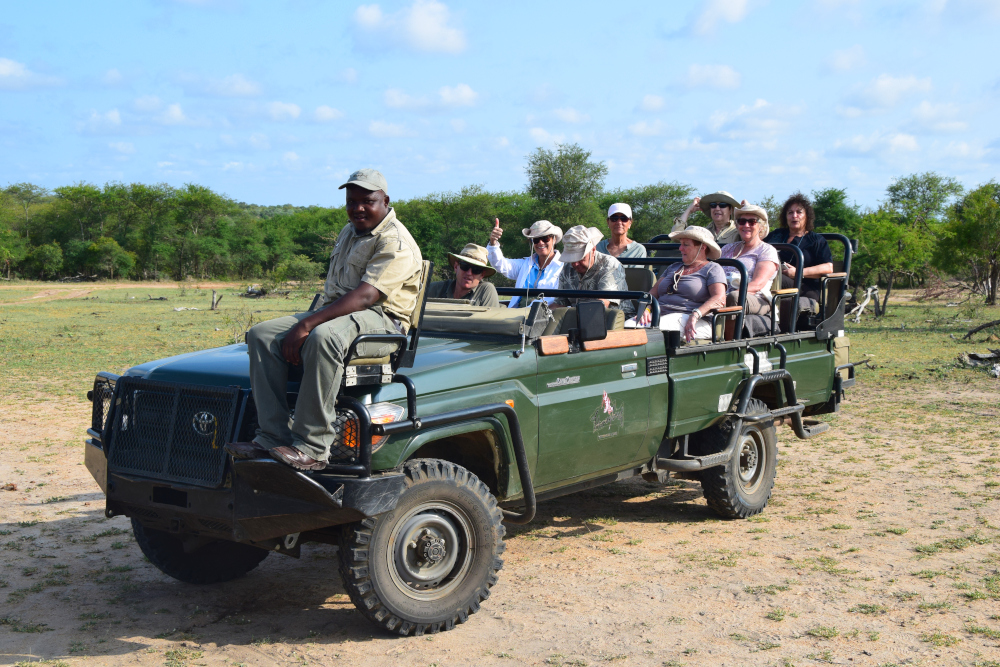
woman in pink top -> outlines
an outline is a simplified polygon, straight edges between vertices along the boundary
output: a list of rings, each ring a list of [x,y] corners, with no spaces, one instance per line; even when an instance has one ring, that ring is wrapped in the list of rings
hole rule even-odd
[[[748,204],[735,211],[737,227],[741,240],[724,246],[721,254],[722,258],[738,259],[746,268],[750,283],[747,287],[746,313],[767,316],[771,309],[771,295],[770,288],[779,266],[779,258],[775,248],[761,239],[760,228],[767,228],[767,213],[762,207]],[[727,297],[727,306],[737,305],[737,300],[740,277],[739,272],[734,267],[723,267],[726,272],[729,285]]]

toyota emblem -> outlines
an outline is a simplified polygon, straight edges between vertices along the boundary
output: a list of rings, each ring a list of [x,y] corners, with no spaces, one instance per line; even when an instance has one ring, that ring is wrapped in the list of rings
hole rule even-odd
[[[202,411],[195,414],[192,420],[192,426],[194,430],[198,435],[207,437],[213,435],[217,426],[217,418],[211,413],[206,411]]]

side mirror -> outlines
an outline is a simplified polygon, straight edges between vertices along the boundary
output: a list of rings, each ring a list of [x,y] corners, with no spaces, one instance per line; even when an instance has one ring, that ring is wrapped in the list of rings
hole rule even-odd
[[[578,324],[581,341],[604,340],[607,336],[607,326],[605,316],[605,307],[603,301],[589,301],[585,302],[578,302],[577,306],[578,316]]]

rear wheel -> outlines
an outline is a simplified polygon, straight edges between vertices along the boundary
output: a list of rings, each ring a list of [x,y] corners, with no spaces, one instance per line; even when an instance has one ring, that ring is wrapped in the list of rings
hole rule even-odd
[[[195,584],[209,584],[229,581],[245,575],[259,565],[270,553],[266,550],[238,543],[225,541],[212,541],[186,553],[182,540],[167,532],[146,527],[133,518],[132,525],[134,536],[140,548],[149,561],[164,573],[183,582]]]
[[[502,515],[489,489],[477,477],[461,466],[437,459],[418,459],[405,463],[406,485],[394,510],[345,527],[342,533],[340,549],[341,573],[347,592],[358,609],[371,621],[393,632],[403,635],[449,630],[480,609],[480,602],[488,598],[503,563],[500,557],[504,550]]]
[[[760,513],[766,506],[772,491],[775,477],[778,454],[776,432],[772,420],[743,424],[738,438],[735,453],[725,465],[707,469],[701,472],[701,481],[704,495],[710,508],[724,518],[746,518]],[[708,430],[700,440],[702,447],[714,443],[719,452],[724,448],[732,429],[719,426]],[[748,406],[748,415],[766,414],[769,408],[761,401],[752,398]]]

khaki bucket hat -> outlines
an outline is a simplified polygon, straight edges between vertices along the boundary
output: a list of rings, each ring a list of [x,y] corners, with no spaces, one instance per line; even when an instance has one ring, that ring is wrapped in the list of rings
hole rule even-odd
[[[496,270],[489,266],[487,252],[486,248],[473,243],[469,243],[458,253],[447,253],[450,258],[460,262],[465,262],[469,264],[483,268],[483,279],[495,274]]]
[[[705,228],[696,226],[692,226],[680,231],[669,233],[670,240],[678,242],[685,238],[699,242],[703,244],[707,247],[706,254],[706,258],[710,260],[718,259],[721,255],[721,250],[714,238],[712,232]]]
[[[555,236],[554,244],[561,242],[563,235],[562,230],[547,220],[540,220],[533,223],[531,227],[522,229],[522,233],[526,238],[531,239],[549,235]]]
[[[702,196],[700,200],[699,207],[705,215],[710,215],[709,203],[720,202],[728,204],[733,211],[740,206],[740,202],[735,199],[731,194],[725,191],[719,191],[714,193]]]
[[[588,228],[578,224],[568,230],[563,243],[564,249],[560,259],[564,263],[571,263],[581,261],[596,245],[603,237],[603,233],[593,227]]]

